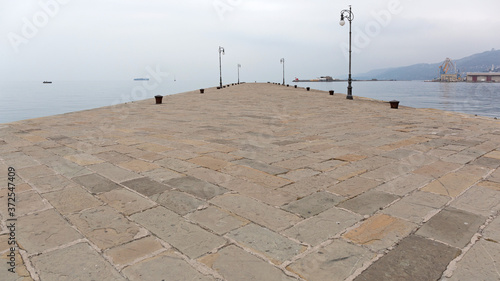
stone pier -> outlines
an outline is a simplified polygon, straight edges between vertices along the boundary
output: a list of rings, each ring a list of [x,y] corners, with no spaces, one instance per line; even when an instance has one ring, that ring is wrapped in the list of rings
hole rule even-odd
[[[163,97],[163,104],[156,104],[154,99],[48,117],[27,120],[0,125],[0,274],[2,280],[216,280],[237,281],[414,280],[500,280],[500,122],[494,119],[429,109],[416,109],[400,103],[399,109],[391,109],[387,102],[356,97],[349,101],[341,94],[269,84],[248,83],[222,89],[208,88],[203,95],[199,90]],[[19,247],[10,250],[13,238]]]

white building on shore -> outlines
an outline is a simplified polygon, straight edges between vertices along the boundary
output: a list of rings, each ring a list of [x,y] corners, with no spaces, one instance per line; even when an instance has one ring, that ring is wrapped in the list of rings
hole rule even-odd
[[[472,73],[467,73],[467,82],[500,82],[500,72],[470,72]]]

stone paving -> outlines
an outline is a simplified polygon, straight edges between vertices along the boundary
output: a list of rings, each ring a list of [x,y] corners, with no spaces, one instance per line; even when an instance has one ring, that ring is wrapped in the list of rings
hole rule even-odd
[[[492,119],[429,109],[416,109],[403,106],[394,110],[385,102],[355,97],[353,101],[345,100],[345,95],[270,84],[247,83],[218,90],[214,88],[166,96],[160,106],[151,99],[108,107],[0,125],[0,249],[1,280],[290,280],[324,281],[329,280],[500,280],[500,122]],[[9,191],[6,184],[12,180],[15,185],[15,213],[10,217],[7,206]],[[19,247],[10,252],[9,237],[14,237]],[[15,169],[15,178],[8,178],[8,166]]]

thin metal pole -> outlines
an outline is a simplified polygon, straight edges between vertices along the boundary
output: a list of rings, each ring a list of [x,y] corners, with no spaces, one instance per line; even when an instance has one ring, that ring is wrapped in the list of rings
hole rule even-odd
[[[280,61],[283,65],[283,85],[285,85],[285,60],[283,57]]]
[[[351,68],[351,52],[352,54],[351,45],[351,41],[352,33],[351,29],[352,23],[352,9],[350,5],[349,14],[350,12],[349,19],[349,71],[348,84],[346,100],[347,99],[353,100],[352,91],[352,87]]]
[[[221,47],[219,47],[219,60],[220,76],[220,88],[222,88],[222,79],[221,64]]]

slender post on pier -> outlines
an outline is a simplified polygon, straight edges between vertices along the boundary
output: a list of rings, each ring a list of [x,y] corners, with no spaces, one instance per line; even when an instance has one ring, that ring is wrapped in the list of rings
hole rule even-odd
[[[222,87],[222,80],[221,63],[221,54],[224,55],[225,53],[225,51],[223,47],[219,46],[219,60],[220,76],[220,88],[222,89],[223,85]]]
[[[285,85],[285,59],[283,58],[281,58],[280,61],[281,64],[283,64],[283,85]]]
[[[237,65],[238,73],[238,84],[240,84],[240,80],[239,69],[241,68],[241,64],[239,64]]]
[[[348,81],[347,94],[346,98],[351,100],[353,99],[352,92],[352,88],[351,67],[351,52],[352,54],[351,45],[351,36],[352,32],[351,31],[352,21],[354,18],[354,14],[352,13],[352,9],[350,5],[348,10],[346,9],[341,11],[341,17],[340,24],[342,27],[345,23],[344,19],[347,19],[349,22],[349,72]]]

